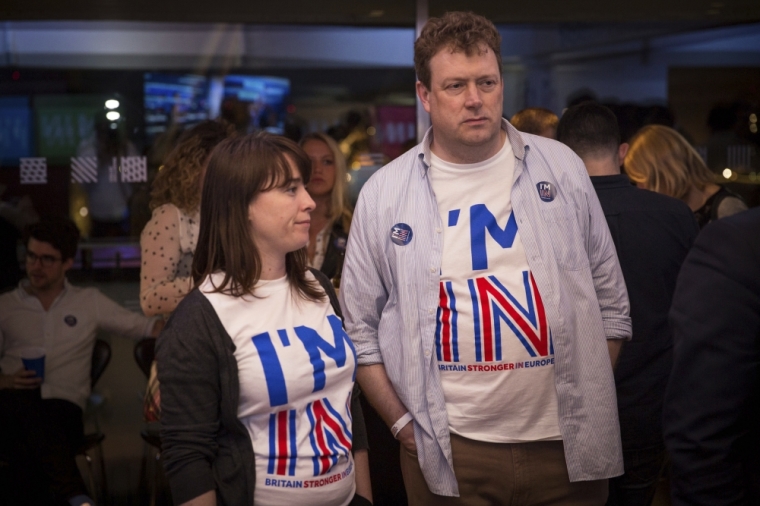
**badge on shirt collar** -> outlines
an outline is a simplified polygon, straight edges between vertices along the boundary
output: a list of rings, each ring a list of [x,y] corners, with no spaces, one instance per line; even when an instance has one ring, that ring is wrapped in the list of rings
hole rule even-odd
[[[77,324],[77,318],[72,315],[68,315],[64,317],[64,321],[68,326],[73,327]]]
[[[542,181],[536,184],[540,199],[545,202],[549,202],[553,201],[556,195],[556,186],[549,182],[545,181]]]
[[[392,242],[400,246],[404,246],[410,243],[413,236],[413,232],[410,226],[404,223],[396,223],[391,229],[390,237]]]

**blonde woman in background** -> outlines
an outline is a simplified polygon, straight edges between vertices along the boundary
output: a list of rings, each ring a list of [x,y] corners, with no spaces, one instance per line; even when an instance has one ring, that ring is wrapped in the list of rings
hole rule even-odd
[[[326,134],[314,133],[304,137],[300,144],[311,160],[312,167],[311,178],[306,190],[317,205],[311,215],[311,224],[307,251],[309,266],[319,270],[330,279],[338,278],[342,269],[344,254],[352,217],[352,211],[348,202],[346,161],[336,142]]]
[[[140,301],[143,312],[149,316],[170,314],[182,299],[192,288],[191,266],[199,229],[200,198],[203,178],[209,155],[215,146],[235,132],[227,122],[205,121],[183,134],[177,146],[169,155],[154,181],[151,196],[152,218],[142,231],[141,241],[142,262],[140,280]]]
[[[624,168],[627,175],[639,187],[680,199],[691,208],[701,229],[710,222],[746,210],[747,206],[739,196],[715,182],[715,176],[708,168],[696,150],[674,129],[659,125],[649,125],[642,128],[631,140],[629,150],[624,160]]]

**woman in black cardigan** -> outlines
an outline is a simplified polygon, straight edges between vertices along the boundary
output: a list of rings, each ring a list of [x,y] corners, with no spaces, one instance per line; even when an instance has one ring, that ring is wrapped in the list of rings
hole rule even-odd
[[[369,504],[371,497],[364,425],[355,389],[356,353],[343,329],[332,285],[321,273],[306,268],[306,245],[314,202],[305,190],[312,169],[309,159],[296,143],[263,133],[223,141],[211,155],[204,184],[201,207],[201,227],[193,265],[194,290],[177,307],[157,344],[158,371],[162,396],[162,454],[176,504],[209,505],[334,504],[338,506]]]

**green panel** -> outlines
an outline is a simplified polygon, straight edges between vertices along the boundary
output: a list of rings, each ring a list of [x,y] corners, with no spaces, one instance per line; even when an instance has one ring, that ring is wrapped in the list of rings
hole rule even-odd
[[[48,158],[48,164],[69,164],[69,157],[76,156],[78,147],[81,141],[94,135],[95,118],[96,114],[105,114],[104,103],[108,97],[97,95],[50,95],[35,97],[34,102],[35,107],[37,148],[38,156]]]

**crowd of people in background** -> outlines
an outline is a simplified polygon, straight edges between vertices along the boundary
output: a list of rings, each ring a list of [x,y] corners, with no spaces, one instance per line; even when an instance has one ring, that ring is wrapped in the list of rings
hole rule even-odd
[[[286,136],[238,131],[230,107],[226,119],[203,122],[178,136],[151,183],[150,219],[141,231],[140,304],[145,316],[131,313],[93,289],[80,289],[67,282],[80,234],[70,219],[47,219],[24,226],[26,279],[0,298],[0,459],[20,486],[6,495],[11,504],[94,504],[73,461],[83,436],[82,422],[96,332],[100,327],[132,338],[157,337],[157,354],[145,397],[144,419],[162,442],[162,456],[175,504],[408,504],[416,505],[555,504],[649,506],[662,482],[670,483],[673,505],[756,504],[760,497],[760,211],[724,184],[678,128],[668,109],[655,107],[631,122],[631,110],[602,104],[591,95],[577,96],[559,116],[544,108],[529,108],[503,119],[500,36],[490,21],[470,13],[448,13],[427,23],[415,45],[418,96],[433,123],[422,142],[377,172],[364,186],[355,209],[348,203],[346,146],[355,142],[349,131]],[[44,379],[23,364],[33,347],[44,348]],[[712,127],[722,129],[720,110],[710,117]]]

